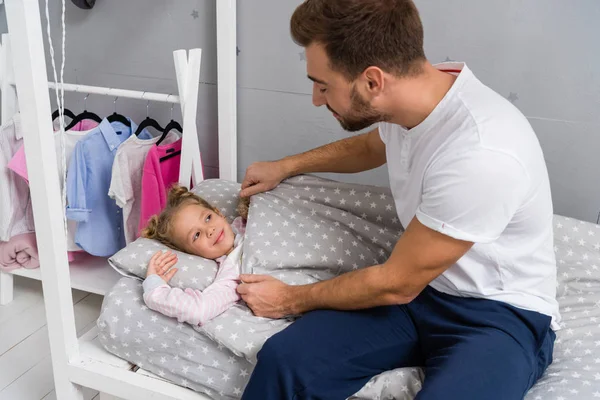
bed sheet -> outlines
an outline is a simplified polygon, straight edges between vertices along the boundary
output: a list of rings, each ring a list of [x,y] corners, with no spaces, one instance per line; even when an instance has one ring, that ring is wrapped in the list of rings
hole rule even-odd
[[[100,339],[107,350],[177,384],[202,392],[216,399],[239,399],[253,366],[245,359],[237,356],[187,325],[147,309],[143,303],[140,282],[124,277],[105,298],[98,324],[102,333]],[[526,400],[559,400],[600,398],[600,226],[594,224],[556,215],[554,221],[555,250],[558,268],[558,283],[557,294],[562,314],[561,329],[557,333],[553,362],[544,375],[526,396]],[[421,368],[405,368],[386,372],[375,377],[360,391],[349,399],[382,399],[409,400],[414,398],[425,378]]]

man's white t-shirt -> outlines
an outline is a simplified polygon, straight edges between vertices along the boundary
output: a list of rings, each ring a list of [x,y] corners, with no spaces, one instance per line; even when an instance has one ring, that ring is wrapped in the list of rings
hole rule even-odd
[[[392,123],[379,123],[380,138],[385,142],[390,184],[399,218],[405,228],[415,216],[425,226],[456,239],[474,242],[473,247],[456,263],[429,284],[435,289],[456,296],[485,298],[504,302],[520,308],[535,311],[552,317],[552,329],[559,329],[560,316],[556,299],[556,264],[553,246],[553,210],[548,173],[541,148],[533,129],[522,113],[508,101],[480,82],[463,63],[445,63],[436,65],[438,69],[458,75],[453,86],[429,116],[417,126],[409,130]]]

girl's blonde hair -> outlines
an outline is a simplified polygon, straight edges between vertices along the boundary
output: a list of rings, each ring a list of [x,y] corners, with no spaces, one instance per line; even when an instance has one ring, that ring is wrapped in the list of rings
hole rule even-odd
[[[163,211],[158,215],[152,216],[148,222],[146,227],[141,233],[142,237],[156,240],[165,245],[175,250],[184,251],[173,240],[172,230],[174,217],[183,206],[190,204],[195,204],[219,213],[219,211],[209,203],[183,186],[175,184],[169,191],[167,205]]]

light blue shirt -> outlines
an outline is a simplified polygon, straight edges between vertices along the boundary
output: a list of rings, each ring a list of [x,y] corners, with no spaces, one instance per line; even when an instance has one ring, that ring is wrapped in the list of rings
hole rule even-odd
[[[103,119],[99,125],[76,144],[67,173],[67,199],[68,205],[66,211],[67,218],[78,222],[75,237],[75,243],[91,255],[108,257],[126,246],[124,234],[122,210],[117,205],[115,201],[108,196],[111,179],[113,161],[119,145],[132,135],[138,127],[132,120],[130,128],[119,122],[110,123],[107,119]],[[138,136],[143,139],[150,139],[151,135],[144,129]]]

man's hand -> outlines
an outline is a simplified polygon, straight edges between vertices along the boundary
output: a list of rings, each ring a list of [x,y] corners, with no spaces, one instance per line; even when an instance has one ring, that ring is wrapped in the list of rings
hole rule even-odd
[[[252,195],[270,190],[274,188],[284,179],[288,177],[288,175],[281,161],[273,161],[271,162],[257,162],[252,164],[247,168],[245,177],[241,186],[242,190],[240,193],[240,197],[248,197]]]
[[[155,274],[160,276],[167,284],[177,271],[177,268],[171,268],[178,262],[177,255],[167,250],[164,254],[162,251],[157,251],[150,260],[148,265],[146,277]]]
[[[264,275],[242,274],[239,279],[243,282],[237,287],[237,291],[256,316],[277,319],[282,318],[288,315],[294,314],[290,302],[290,294],[292,287],[270,276]]]

